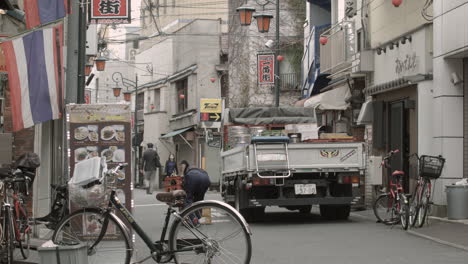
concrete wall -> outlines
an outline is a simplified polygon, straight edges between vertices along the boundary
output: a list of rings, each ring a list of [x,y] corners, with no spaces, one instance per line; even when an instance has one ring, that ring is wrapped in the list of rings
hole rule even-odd
[[[384,0],[374,0],[369,2],[371,47],[375,48],[381,45],[401,36],[401,34],[413,31],[422,25],[428,23],[421,15],[421,10],[427,0],[418,0],[404,1],[398,8],[393,6],[392,1]]]
[[[468,0],[435,0],[433,5],[435,18],[434,23],[434,98],[433,140],[432,145],[433,153],[437,153],[443,155],[446,160],[446,164],[441,179],[436,182],[434,202],[437,205],[446,205],[445,186],[454,182],[468,175],[463,175],[463,159],[464,155],[463,146],[464,142],[463,131],[463,112],[464,108],[463,103],[463,84],[454,85],[451,81],[451,74],[456,72],[459,76],[463,76],[463,63],[462,58],[468,57],[466,51],[468,48],[468,20],[465,18],[468,11]]]

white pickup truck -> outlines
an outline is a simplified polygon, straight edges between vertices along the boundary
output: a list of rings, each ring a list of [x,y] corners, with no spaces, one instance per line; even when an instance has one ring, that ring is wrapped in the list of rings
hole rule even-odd
[[[355,203],[361,198],[360,187],[363,182],[365,165],[363,147],[363,142],[314,142],[290,143],[290,139],[285,136],[277,136],[263,137],[252,137],[250,144],[236,147],[222,152],[222,194],[225,202],[232,204],[248,221],[255,221],[263,216],[266,206],[278,206],[293,210],[298,210],[302,213],[309,213],[313,204],[320,205],[320,214],[327,219],[345,219],[349,217],[351,204]]]

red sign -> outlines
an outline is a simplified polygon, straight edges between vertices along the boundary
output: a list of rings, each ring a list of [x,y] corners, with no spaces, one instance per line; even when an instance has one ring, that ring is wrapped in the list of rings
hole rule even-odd
[[[91,91],[86,89],[85,92],[85,102],[86,104],[90,104],[91,102]]]
[[[131,23],[130,6],[131,0],[91,0],[90,17],[90,23],[106,24],[110,24],[117,23],[121,24],[126,23]]]
[[[258,54],[257,56],[258,70],[258,84],[261,85],[274,85],[275,81],[274,76],[275,59],[274,54]]]

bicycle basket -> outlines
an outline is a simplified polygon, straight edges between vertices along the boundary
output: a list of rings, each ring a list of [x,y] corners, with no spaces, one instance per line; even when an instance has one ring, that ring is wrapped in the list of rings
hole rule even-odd
[[[424,155],[420,157],[420,162],[419,160],[420,166],[420,176],[422,177],[436,179],[440,177],[445,161],[445,159],[439,156],[430,156]]]
[[[90,187],[85,187],[72,183],[68,183],[69,193],[69,199],[74,203],[82,207],[98,207],[102,205],[106,200],[106,189],[104,184],[96,184]]]

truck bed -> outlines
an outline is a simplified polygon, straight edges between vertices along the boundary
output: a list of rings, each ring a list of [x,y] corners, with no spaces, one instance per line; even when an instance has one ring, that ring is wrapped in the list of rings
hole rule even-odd
[[[295,173],[308,172],[322,172],[359,171],[364,170],[365,166],[363,150],[363,143],[359,142],[343,142],[331,143],[288,143],[289,165],[290,169]],[[222,174],[225,175],[242,173],[255,172],[256,168],[254,152],[254,147],[252,145],[237,147],[221,153],[223,168]],[[287,167],[284,158],[285,151],[283,144],[259,144],[257,147],[257,155],[263,160],[259,164],[259,170],[264,171],[274,171],[285,170]]]

